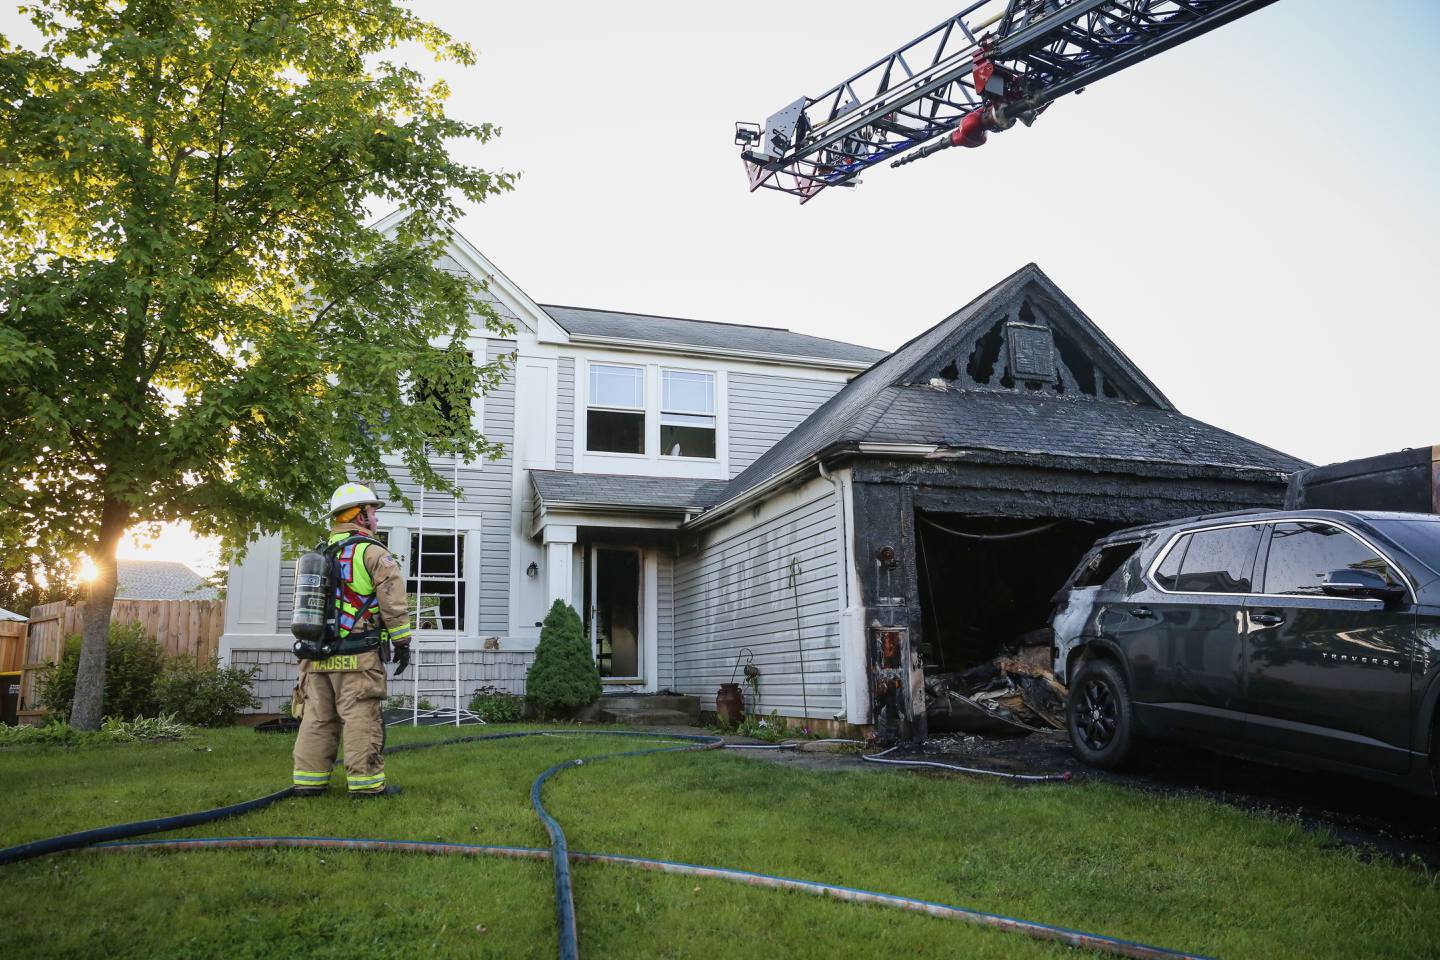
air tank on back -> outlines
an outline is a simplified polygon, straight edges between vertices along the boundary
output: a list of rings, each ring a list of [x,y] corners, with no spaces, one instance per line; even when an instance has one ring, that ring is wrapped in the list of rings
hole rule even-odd
[[[321,642],[325,639],[328,592],[327,577],[329,563],[325,556],[318,551],[310,550],[301,555],[295,562],[294,597],[292,609],[291,632],[298,640],[311,643]]]

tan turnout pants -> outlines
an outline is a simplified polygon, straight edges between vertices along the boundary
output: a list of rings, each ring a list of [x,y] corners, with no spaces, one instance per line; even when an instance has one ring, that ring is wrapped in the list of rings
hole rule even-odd
[[[302,718],[293,753],[293,785],[303,791],[328,788],[342,730],[344,734],[344,758],[349,793],[379,793],[386,787],[382,753],[385,737],[380,704],[386,694],[386,675],[378,651],[338,656],[326,661],[303,661],[294,696],[294,712]]]

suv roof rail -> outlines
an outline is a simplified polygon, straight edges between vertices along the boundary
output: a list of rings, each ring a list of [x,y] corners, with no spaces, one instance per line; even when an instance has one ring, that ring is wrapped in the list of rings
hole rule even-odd
[[[1260,508],[1256,507],[1222,512],[1193,515],[1185,517],[1139,525],[1116,531],[1102,538],[1102,542],[1123,539],[1155,530],[1197,522],[1273,513],[1278,512],[1280,508]]]

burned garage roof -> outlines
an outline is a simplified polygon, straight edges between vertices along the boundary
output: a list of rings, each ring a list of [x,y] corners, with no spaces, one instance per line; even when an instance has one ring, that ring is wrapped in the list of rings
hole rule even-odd
[[[865,443],[932,444],[946,448],[1217,467],[1238,472],[1288,472],[1308,466],[1303,461],[1180,414],[1168,399],[1033,262],[1020,269],[862,373],[735,478],[723,495],[727,500],[816,455]]]
[[[541,502],[548,508],[560,506],[684,511],[689,510],[697,512],[713,500],[726,486],[726,481],[625,475],[581,474],[559,471],[532,469],[530,475]]]
[[[1305,462],[1173,411],[1125,404],[1110,404],[1059,397],[1043,397],[987,392],[946,391],[928,387],[889,387],[885,393],[891,398],[878,422],[861,437],[859,442],[906,443],[921,438],[944,447],[1001,451],[1041,455],[1229,467],[1289,473],[1307,466]]]

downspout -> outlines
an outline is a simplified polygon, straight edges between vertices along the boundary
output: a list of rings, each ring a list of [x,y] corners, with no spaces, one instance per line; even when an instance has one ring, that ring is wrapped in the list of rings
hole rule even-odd
[[[869,685],[867,655],[862,608],[852,607],[851,580],[854,574],[853,555],[854,534],[850,513],[847,509],[847,487],[843,480],[832,475],[823,462],[818,462],[818,474],[835,489],[840,526],[839,537],[841,548],[841,583],[840,638],[841,644],[844,710],[833,717],[857,725],[869,723]]]

